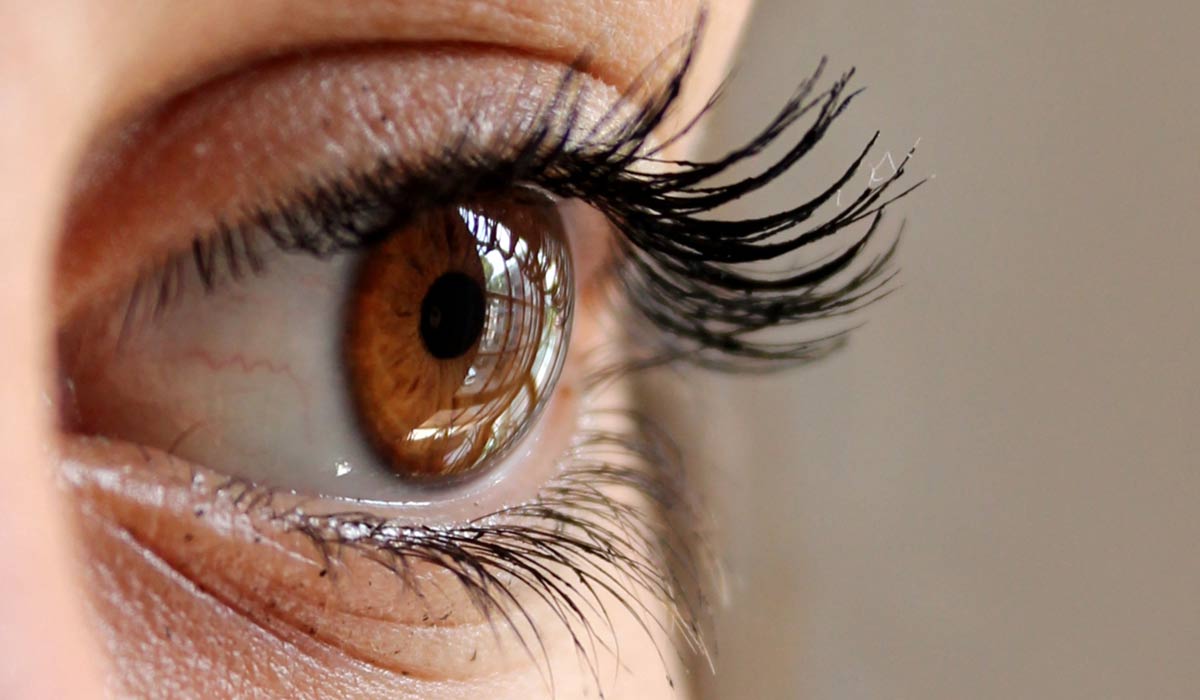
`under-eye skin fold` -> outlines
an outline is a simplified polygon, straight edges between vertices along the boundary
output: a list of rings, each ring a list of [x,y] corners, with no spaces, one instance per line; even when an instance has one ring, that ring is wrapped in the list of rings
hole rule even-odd
[[[695,34],[676,43],[622,95],[605,99],[579,65],[562,68],[532,106],[525,103],[508,124],[453,122],[434,146],[414,153],[385,148],[353,165],[287,176],[290,187],[207,214],[208,225],[85,303],[72,303],[60,329],[62,421],[67,432],[145,445],[156,453],[156,476],[209,498],[204,516],[219,512],[308,547],[324,585],[340,570],[351,583],[365,563],[422,597],[432,617],[466,606],[487,626],[507,630],[523,652],[538,658],[555,623],[599,682],[597,655],[615,646],[607,621],[624,609],[651,635],[703,650],[710,562],[696,525],[700,520],[671,440],[622,398],[610,396],[613,377],[677,361],[721,370],[768,369],[820,358],[845,342],[845,328],[807,325],[853,313],[889,291],[897,236],[879,243],[884,210],[913,187],[898,189],[908,158],[890,176],[848,196],[875,138],[816,197],[779,212],[741,220],[721,219],[719,207],[758,191],[801,162],[853,100],[850,71],[823,86],[824,61],[751,142],[709,162],[671,159],[663,151],[685,134],[658,134],[675,104],[696,47]],[[157,362],[164,358],[238,370],[237,392],[161,381],[154,392],[120,389],[124,376],[176,372]],[[544,477],[530,493],[473,513],[470,508],[523,470],[533,443],[544,456]],[[295,380],[305,344],[326,346],[321,383]],[[235,340],[198,351],[171,342],[222,327]],[[816,262],[783,263],[845,231],[846,243]],[[235,341],[256,335],[275,353],[264,359],[240,353]],[[286,312],[279,325],[253,315],[264,298]],[[274,421],[308,440],[342,441],[327,449],[289,442]],[[461,517],[427,518],[439,501],[459,503]],[[79,489],[104,488],[85,468],[68,477]],[[754,175],[727,183],[731,168],[766,160]],[[768,148],[783,141],[787,147],[768,159]],[[283,388],[268,394],[259,377]],[[558,440],[547,425],[567,426]],[[311,625],[312,636],[338,635]],[[195,406],[205,415],[181,417]]]

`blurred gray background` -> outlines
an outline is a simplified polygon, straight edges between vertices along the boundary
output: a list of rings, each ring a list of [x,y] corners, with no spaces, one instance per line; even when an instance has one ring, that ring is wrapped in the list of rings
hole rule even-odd
[[[867,90],[813,157],[766,200],[776,208],[830,180],[877,127],[884,131],[877,159],[922,140],[911,173],[937,178],[896,210],[909,220],[901,255],[903,290],[866,312],[867,323],[842,355],[783,377],[696,380],[681,398],[703,397],[703,434],[685,442],[706,473],[729,569],[731,601],[717,619],[720,673],[701,695],[713,698],[1198,698],[1200,693],[1200,325],[1194,304],[1200,291],[1200,183],[1198,5],[1181,2],[971,2],[759,0],[728,97],[710,124],[706,147],[712,154],[750,136],[826,53],[836,71],[855,64]]]

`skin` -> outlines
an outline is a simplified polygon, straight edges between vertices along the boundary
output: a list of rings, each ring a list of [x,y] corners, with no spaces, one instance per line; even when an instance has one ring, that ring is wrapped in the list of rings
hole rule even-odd
[[[108,692],[123,696],[396,697],[534,697],[547,691],[527,662],[513,662],[504,673],[462,674],[440,659],[426,677],[414,680],[370,658],[346,653],[337,643],[294,638],[259,624],[196,587],[186,567],[169,567],[130,537],[127,523],[155,521],[161,514],[83,487],[65,497],[47,446],[55,441],[52,416],[43,398],[53,365],[51,292],[55,241],[71,197],[70,181],[91,144],[132,112],[264,56],[308,47],[373,42],[462,42],[568,64],[586,49],[593,57],[589,73],[620,91],[672,39],[684,33],[697,14],[697,0],[344,0],[207,0],[198,4],[133,0],[0,1],[0,21],[7,31],[0,53],[0,190],[8,195],[0,225],[0,316],[5,322],[5,342],[0,345],[0,441],[9,457],[0,474],[0,545],[7,558],[0,594],[0,698],[92,698]],[[710,28],[680,112],[703,101],[723,73],[749,2],[720,0],[710,8]],[[638,630],[626,625],[617,634],[633,646],[613,697],[671,697],[654,652],[638,648]],[[253,560],[237,553],[205,564],[262,568],[269,585],[281,585],[284,562]],[[560,680],[559,697],[572,697],[583,684],[568,677]],[[574,651],[557,640],[550,653],[569,663]],[[413,642],[449,649],[463,640]]]

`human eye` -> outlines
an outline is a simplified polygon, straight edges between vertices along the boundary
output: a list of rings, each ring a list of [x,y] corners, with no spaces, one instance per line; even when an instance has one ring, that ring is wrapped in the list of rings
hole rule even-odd
[[[101,145],[85,165],[67,220],[57,271],[59,405],[67,480],[91,502],[91,514],[225,606],[316,659],[331,649],[382,673],[413,679],[415,693],[520,669],[535,685],[571,674],[553,661],[560,646],[588,682],[600,685],[634,630],[663,655],[674,644],[704,649],[706,570],[690,489],[665,436],[632,403],[627,385],[641,369],[681,363],[720,370],[765,368],[819,358],[844,342],[841,330],[812,332],[811,325],[849,314],[887,291],[894,244],[872,242],[905,166],[824,214],[861,167],[873,141],[819,195],[788,210],[743,220],[722,220],[716,209],[760,189],[808,154],[852,98],[848,73],[824,86],[819,69],[751,143],[709,163],[667,157],[675,132],[662,133],[696,46],[692,34],[667,51],[628,91],[614,92],[577,65],[467,48],[354,47],[281,57],[204,85],[151,110]],[[728,182],[722,178],[782,139],[795,139],[755,174]],[[763,269],[829,241],[839,245],[823,259]]]

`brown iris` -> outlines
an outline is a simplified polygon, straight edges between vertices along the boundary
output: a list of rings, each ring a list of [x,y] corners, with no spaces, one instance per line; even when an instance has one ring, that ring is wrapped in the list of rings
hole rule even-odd
[[[423,213],[367,253],[350,296],[344,348],[350,387],[361,426],[383,461],[398,475],[418,482],[434,482],[472,474],[508,450],[529,427],[555,380],[565,353],[570,314],[570,260],[557,211],[549,201],[452,207]]]

